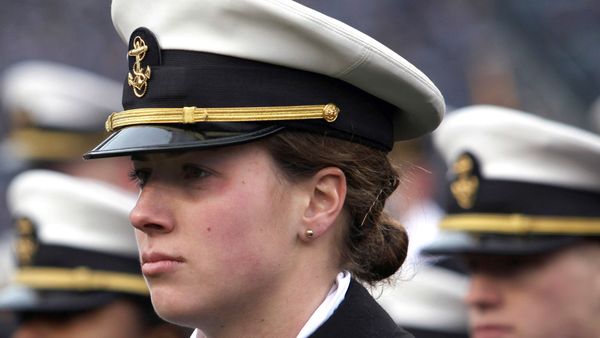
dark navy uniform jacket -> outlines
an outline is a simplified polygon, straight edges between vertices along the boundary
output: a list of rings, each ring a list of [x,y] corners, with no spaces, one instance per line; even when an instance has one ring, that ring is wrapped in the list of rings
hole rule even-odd
[[[364,287],[354,280],[352,280],[347,291],[345,298],[329,319],[318,328],[309,338],[414,338],[414,336],[398,326],[382,307],[377,303]]]

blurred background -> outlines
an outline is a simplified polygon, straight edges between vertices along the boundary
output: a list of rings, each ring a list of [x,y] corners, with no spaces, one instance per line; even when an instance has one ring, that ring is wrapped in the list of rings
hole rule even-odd
[[[600,93],[600,2],[591,0],[557,0],[553,1],[533,0],[475,0],[431,1],[381,0],[367,2],[358,0],[334,1],[303,0],[302,2],[349,23],[381,41],[423,70],[441,90],[449,106],[458,107],[471,104],[487,103],[517,108],[583,127],[589,127],[589,109]]]
[[[501,0],[449,0],[429,1],[401,0],[338,0],[334,1],[300,0],[298,1],[352,25],[381,41],[423,70],[441,90],[450,106],[457,107],[477,103],[488,103],[517,108],[589,129],[593,128],[590,122],[590,108],[600,93],[600,1],[594,0]],[[126,70],[125,47],[111,26],[109,0],[26,0],[16,1],[0,0],[3,4],[0,14],[0,71],[15,62],[30,59],[57,61],[84,68],[120,81],[125,78]]]

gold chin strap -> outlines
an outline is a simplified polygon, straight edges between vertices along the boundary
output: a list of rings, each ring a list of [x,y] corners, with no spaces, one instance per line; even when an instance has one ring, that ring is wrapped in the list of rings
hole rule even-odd
[[[243,122],[266,121],[289,120],[316,119],[323,119],[330,123],[337,119],[340,110],[335,104],[331,104],[323,105],[292,106],[270,107],[242,107],[220,108],[200,108],[196,107],[170,108],[144,108],[128,110],[116,113],[112,113],[106,121],[106,130],[110,132],[126,126],[146,124],[189,124],[203,122]]]
[[[440,222],[440,228],[447,230],[454,230],[487,233],[513,234],[518,235],[533,233],[552,235],[600,235],[600,218],[582,217],[563,217],[531,216],[519,214],[474,214],[460,214],[447,216]]]
[[[148,289],[141,275],[103,271],[97,271],[82,267],[71,269],[57,268],[23,267],[18,270],[15,277],[16,282],[34,289],[57,290],[88,291],[105,291],[122,292],[146,295],[149,293]]]

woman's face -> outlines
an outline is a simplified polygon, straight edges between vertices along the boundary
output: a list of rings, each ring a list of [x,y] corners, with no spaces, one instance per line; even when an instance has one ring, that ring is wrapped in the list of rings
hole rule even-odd
[[[580,245],[564,249],[553,254],[532,256],[476,256],[468,259],[473,269],[470,289],[467,297],[473,338],[585,338],[600,337],[600,323],[598,319],[600,315],[600,245],[595,243]]]
[[[135,229],[142,262],[142,269],[150,289],[154,306],[159,315],[170,321],[184,325],[199,327],[207,322],[226,321],[229,316],[241,315],[269,300],[269,295],[285,284],[285,279],[298,264],[295,260],[297,256],[299,223],[308,200],[301,184],[289,184],[277,170],[269,154],[257,144],[249,144],[223,148],[182,153],[162,153],[133,157],[134,171],[141,188],[137,204],[129,217]]]

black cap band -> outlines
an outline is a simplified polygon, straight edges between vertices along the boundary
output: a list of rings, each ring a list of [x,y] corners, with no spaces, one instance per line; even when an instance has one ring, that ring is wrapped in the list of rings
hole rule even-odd
[[[449,214],[473,213],[512,214],[521,214],[541,216],[582,217],[600,217],[600,193],[592,191],[524,182],[497,180],[489,180],[479,177],[479,187],[474,198],[473,206],[467,209],[460,207],[455,198],[448,198],[447,210]]]
[[[333,124],[322,121],[278,121],[277,124],[308,131],[335,131],[336,135],[354,139],[364,139],[366,143],[388,150],[393,146],[392,113],[396,108],[373,96],[343,81],[314,73],[227,56],[198,52],[163,50],[161,66],[151,66],[152,76],[148,83],[147,93],[139,99],[129,85],[124,87],[123,96],[123,105],[126,110],[140,108],[164,108],[193,106],[206,108],[237,107],[293,106],[335,103],[341,111],[339,118]],[[202,124],[195,127],[202,130]],[[373,134],[373,130],[381,131]]]

